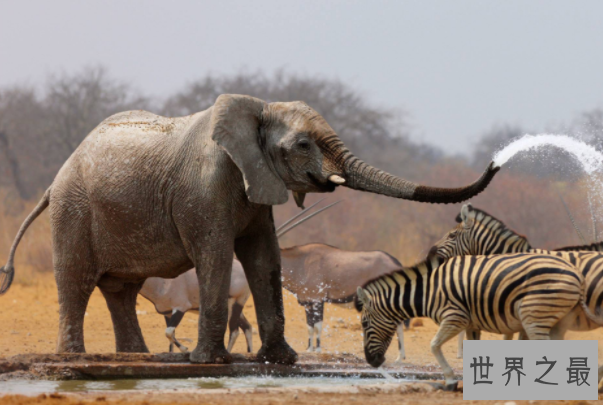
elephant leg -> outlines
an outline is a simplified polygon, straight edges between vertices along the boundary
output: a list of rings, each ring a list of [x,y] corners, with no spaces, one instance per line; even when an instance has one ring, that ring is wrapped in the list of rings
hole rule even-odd
[[[208,233],[213,236],[211,242],[196,249],[193,259],[196,269],[199,285],[200,300],[199,305],[198,342],[190,357],[192,363],[213,363],[220,364],[232,362],[232,358],[224,344],[224,336],[226,332],[228,320],[228,300],[233,258],[233,240],[222,233],[222,237],[212,235],[221,235],[216,228]]]
[[[139,325],[136,313],[136,302],[138,294],[144,283],[140,282],[138,283],[124,283],[122,288],[117,289],[100,286],[101,291],[105,299],[110,312],[114,328],[116,347],[116,352],[143,353],[148,353],[149,351],[144,341],[141,329]]]
[[[259,360],[273,363],[292,364],[297,361],[297,353],[285,342],[284,331],[285,320],[284,316],[281,275],[280,252],[275,232],[271,206],[266,208],[253,222],[248,228],[254,231],[235,241],[235,251],[243,266],[254,300],[262,346],[257,355]]]
[[[86,279],[85,274],[81,269],[70,271],[55,268],[55,277],[57,285],[59,300],[59,332],[56,349],[57,353],[85,353],[84,336],[83,328],[84,326],[84,318],[90,297],[95,287],[96,280]],[[76,275],[80,276],[73,280]]]

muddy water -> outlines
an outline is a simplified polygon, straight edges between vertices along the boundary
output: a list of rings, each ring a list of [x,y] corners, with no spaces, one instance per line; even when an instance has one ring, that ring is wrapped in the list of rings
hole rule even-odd
[[[296,378],[276,377],[224,377],[220,378],[163,379],[132,379],[101,381],[89,381],[83,380],[61,381],[19,380],[12,380],[0,382],[0,395],[7,394],[37,395],[42,393],[63,392],[102,391],[143,390],[186,389],[250,388],[265,387],[323,386],[375,384],[389,382],[384,379],[374,378],[364,378],[300,377]]]

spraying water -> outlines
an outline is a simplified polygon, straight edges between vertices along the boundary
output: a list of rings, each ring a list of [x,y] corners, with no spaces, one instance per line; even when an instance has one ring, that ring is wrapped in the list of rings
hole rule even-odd
[[[514,141],[498,152],[494,156],[495,166],[501,166],[518,153],[532,150],[544,146],[554,146],[565,150],[576,157],[581,164],[586,174],[590,175],[597,171],[603,170],[603,155],[593,147],[570,136],[546,134],[538,135],[530,135],[528,134],[519,139]]]
[[[576,161],[580,164],[584,172],[587,176],[588,188],[588,198],[591,208],[591,212],[597,211],[599,215],[599,219],[603,218],[603,185],[601,181],[601,175],[603,175],[603,154],[597,151],[594,147],[576,139],[565,135],[555,135],[551,134],[531,135],[528,134],[512,142],[502,149],[496,152],[493,159],[495,166],[499,167],[508,162],[511,158],[520,153],[531,151],[537,152],[538,149],[544,146],[553,146],[564,150],[575,157]],[[595,202],[597,206],[594,211],[592,209]],[[594,235],[596,239],[596,229]]]

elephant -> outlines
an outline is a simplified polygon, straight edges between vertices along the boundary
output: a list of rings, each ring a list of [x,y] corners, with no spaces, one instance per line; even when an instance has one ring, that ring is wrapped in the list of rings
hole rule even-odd
[[[60,353],[85,353],[83,326],[84,316],[91,293],[97,285],[104,296],[112,318],[117,352],[148,352],[136,315],[136,296],[148,277],[173,278],[194,267],[199,280],[200,304],[197,345],[190,354],[190,361],[196,363],[227,363],[233,361],[224,344],[228,312],[227,306],[233,251],[242,264],[255,302],[261,345],[256,357],[262,362],[293,364],[298,356],[284,338],[284,318],[279,248],[275,232],[272,205],[285,204],[290,189],[297,204],[302,207],[306,192],[333,192],[339,186],[420,202],[455,203],[468,199],[484,190],[499,169],[493,162],[474,183],[462,188],[437,188],[419,185],[372,167],[351,153],[323,117],[303,102],[267,102],[250,96],[223,94],[206,110],[184,117],[170,118],[143,111],[122,112],[105,119],[82,142],[64,164],[36,207],[24,221],[15,238],[5,266],[0,269],[0,294],[7,291],[14,276],[14,254],[27,227],[49,206],[53,250],[53,265],[59,300],[59,331],[56,350]]]

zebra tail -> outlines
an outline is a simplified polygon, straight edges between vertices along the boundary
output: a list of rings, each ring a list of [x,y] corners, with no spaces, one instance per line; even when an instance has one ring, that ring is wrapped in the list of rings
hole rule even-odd
[[[582,293],[581,301],[580,303],[584,312],[589,319],[593,322],[600,326],[603,326],[603,316],[600,314],[593,313],[590,309],[586,303],[586,297]],[[595,311],[598,312],[600,311]]]
[[[603,326],[603,316],[596,314],[593,313],[588,307],[585,303],[582,303],[582,307],[585,313],[590,320],[600,326]]]

